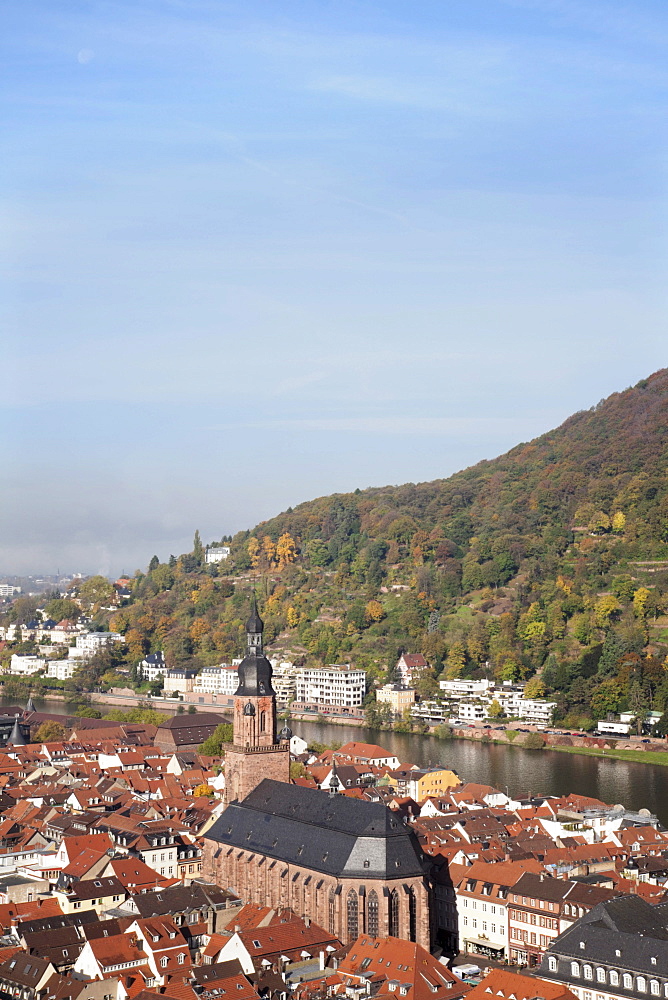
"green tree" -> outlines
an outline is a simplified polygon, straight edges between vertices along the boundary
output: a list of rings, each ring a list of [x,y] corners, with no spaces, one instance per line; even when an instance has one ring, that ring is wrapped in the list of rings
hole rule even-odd
[[[201,744],[198,748],[198,752],[207,756],[222,756],[224,745],[233,741],[233,724],[223,723],[218,726],[210,737]]]
[[[81,614],[81,610],[79,606],[75,601],[65,598],[59,598],[50,601],[46,604],[45,609],[46,615],[57,622],[64,620],[64,619],[76,622]]]
[[[95,575],[85,580],[78,588],[78,599],[82,606],[90,610],[96,611],[110,604],[115,599],[115,591],[113,586],[109,580],[105,577],[100,575]]]
[[[522,745],[528,749],[542,749],[545,745],[545,738],[539,732],[531,732],[524,738]]]
[[[205,553],[203,544],[202,543],[199,531],[195,531],[192,554],[197,566],[201,566],[204,560]]]
[[[497,719],[503,715],[503,710],[501,705],[497,699],[493,699],[488,708],[487,712],[489,719]]]

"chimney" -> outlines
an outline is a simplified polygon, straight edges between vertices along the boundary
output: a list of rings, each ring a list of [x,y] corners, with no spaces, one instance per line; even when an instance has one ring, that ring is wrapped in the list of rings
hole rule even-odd
[[[308,915],[304,919],[305,925],[306,927],[310,927],[311,919]]]

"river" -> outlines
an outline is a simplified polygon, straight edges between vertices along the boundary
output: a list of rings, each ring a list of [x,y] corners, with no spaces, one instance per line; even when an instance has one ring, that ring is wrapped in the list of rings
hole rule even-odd
[[[570,792],[592,796],[610,804],[620,803],[632,810],[646,808],[658,816],[663,825],[668,827],[668,766],[658,766],[548,750],[532,751],[517,747],[463,740],[442,741],[433,736],[372,731],[364,728],[295,720],[291,725],[294,732],[307,740],[325,743],[356,741],[378,743],[397,755],[402,762],[423,766],[442,765],[454,769],[463,780],[489,784],[512,795],[543,794],[563,795]],[[60,715],[68,714],[63,702],[35,698],[37,710]],[[0,700],[0,706],[17,703],[9,698]],[[104,712],[106,706],[100,704],[95,706]]]
[[[373,731],[363,728],[295,720],[291,725],[295,733],[306,739],[324,743],[356,741],[377,743],[397,755],[403,763],[417,764],[421,766],[442,765],[454,769],[462,780],[488,784],[514,795],[539,794],[563,795],[570,792],[592,796],[610,804],[620,803],[632,810],[646,808],[658,816],[663,825],[668,827],[668,767],[545,750],[527,750],[518,747],[464,740],[441,741],[432,736]]]

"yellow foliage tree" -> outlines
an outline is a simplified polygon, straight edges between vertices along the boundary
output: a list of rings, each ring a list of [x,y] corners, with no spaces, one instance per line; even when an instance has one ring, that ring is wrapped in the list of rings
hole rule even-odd
[[[194,797],[213,797],[215,794],[215,789],[206,783],[202,783],[195,788],[193,793]]]
[[[143,658],[148,648],[148,644],[139,629],[133,628],[128,631],[125,636],[125,640],[128,646],[129,652],[133,659],[139,660]]]
[[[279,537],[275,550],[275,555],[278,561],[279,570],[296,561],[296,543],[290,534],[286,532]]]
[[[448,652],[445,662],[445,673],[446,679],[455,679],[459,677],[464,669],[466,661],[466,652],[463,643],[456,641],[451,646]]]
[[[634,592],[633,601],[633,605],[636,616],[644,618],[647,613],[647,604],[651,594],[650,590],[645,587],[640,587]]]
[[[534,677],[527,681],[524,690],[524,697],[531,699],[542,698],[545,694],[545,686],[540,677]]]
[[[556,581],[557,586],[567,595],[571,594],[573,585],[571,581],[561,575],[558,575]]]
[[[292,606],[287,609],[287,623],[290,628],[296,627],[299,623],[300,617],[298,611]]]
[[[611,594],[605,594],[597,602],[595,606],[594,613],[596,624],[600,627],[606,627],[609,623],[610,619],[620,611],[621,606],[617,598]]]
[[[262,555],[264,558],[268,567],[275,565],[276,547],[270,536],[265,535],[262,540]]]
[[[247,551],[250,558],[252,567],[257,568],[259,562],[260,544],[256,537],[252,536],[247,543]]]
[[[370,600],[365,607],[365,617],[370,622],[377,622],[382,620],[385,614],[381,603],[376,600]]]
[[[209,631],[209,624],[203,619],[197,619],[192,625],[189,630],[189,633],[193,641],[197,644],[201,643]]]
[[[614,512],[611,522],[612,530],[616,533],[623,533],[626,525],[626,515],[621,511]]]

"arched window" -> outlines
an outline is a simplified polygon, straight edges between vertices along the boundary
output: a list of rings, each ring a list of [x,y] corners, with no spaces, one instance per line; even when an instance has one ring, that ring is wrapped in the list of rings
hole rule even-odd
[[[399,894],[396,888],[390,893],[389,906],[389,936],[399,937]]]
[[[615,986],[619,986],[619,975],[617,971],[611,970],[609,973],[609,977],[610,985]]]
[[[557,967],[558,965],[556,956],[548,956],[548,969],[551,971],[557,971]]]
[[[590,980],[593,978],[593,974],[591,965],[585,964],[583,967],[583,975],[585,979]]]
[[[411,888],[408,893],[409,915],[409,939],[411,942],[415,942],[417,937],[417,904],[414,890]],[[485,930],[487,925],[483,925]]]
[[[260,730],[263,734],[264,733],[266,729],[266,714],[264,711],[260,713]]]
[[[650,990],[653,996],[660,996],[660,983],[656,980],[651,980],[650,985]]]
[[[646,981],[644,977],[638,976],[636,982],[636,986],[638,991],[642,992],[646,992]]]
[[[597,982],[602,983],[606,983],[606,973],[605,969],[601,967],[597,967],[596,972],[596,976]]]
[[[354,942],[357,938],[358,934],[358,900],[357,893],[351,889],[347,897],[347,927],[348,943]]]
[[[379,937],[379,910],[378,897],[374,889],[369,894],[367,904],[367,932],[371,937]]]
[[[336,900],[333,888],[329,893],[328,902],[328,911],[329,933],[334,935],[336,932],[336,912],[335,914]]]
[[[574,960],[571,964],[571,976],[579,978],[580,974],[580,970],[579,963]]]
[[[633,988],[633,978],[629,973],[625,973],[623,977],[623,984],[624,988],[629,990]]]

